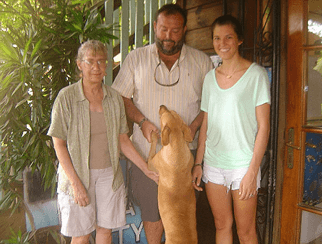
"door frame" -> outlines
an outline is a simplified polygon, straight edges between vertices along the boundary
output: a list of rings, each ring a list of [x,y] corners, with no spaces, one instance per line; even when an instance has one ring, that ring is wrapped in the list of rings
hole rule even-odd
[[[308,49],[306,42],[306,21],[307,9],[308,0],[287,0],[288,5],[287,10],[287,82],[286,115],[285,138],[283,176],[281,218],[281,222],[280,243],[289,243],[296,244],[300,242],[301,218],[302,210],[306,209],[298,204],[302,201],[303,188],[305,145],[305,132],[314,132],[314,130],[303,128],[306,118],[306,93],[304,92],[306,76],[304,70],[306,63],[304,58]],[[294,141],[290,144],[291,131],[292,127],[294,134]],[[293,159],[293,165],[290,164]]]
[[[301,137],[304,109],[302,104],[303,98],[303,92],[301,92],[303,88],[303,52],[302,48],[304,43],[303,32],[303,17],[304,7],[303,0],[287,0],[288,4],[287,13],[287,88],[286,111],[285,144],[289,135],[288,131],[292,128],[294,128],[294,146],[303,147],[301,144]],[[301,167],[301,150],[293,149],[293,167],[288,166],[288,152],[289,148],[285,145],[284,154],[283,181],[282,208],[281,217],[281,243],[298,243],[300,233],[300,224],[299,222],[301,211],[297,206],[300,194],[300,188],[299,184],[302,173]]]

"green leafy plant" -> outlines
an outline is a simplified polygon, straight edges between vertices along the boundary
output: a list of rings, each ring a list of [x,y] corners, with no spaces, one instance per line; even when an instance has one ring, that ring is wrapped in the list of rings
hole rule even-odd
[[[0,208],[14,211],[20,206],[24,207],[31,222],[33,222],[32,217],[24,203],[24,199],[18,191],[16,186],[20,184],[23,170],[40,171],[43,181],[43,185],[45,189],[51,188],[53,194],[55,191],[57,162],[51,140],[46,134],[50,123],[50,115],[53,102],[60,89],[77,81],[75,58],[78,49],[81,43],[89,39],[96,39],[106,43],[115,38],[111,33],[113,26],[106,26],[98,8],[90,8],[90,1],[74,1],[64,0],[38,1],[26,0],[22,1],[0,0],[0,120],[0,136],[1,140],[0,163],[0,188],[2,192],[2,199],[0,199]],[[31,223],[33,230],[35,224]]]
[[[317,51],[315,52],[317,56],[318,54],[319,56],[319,57],[316,64],[313,69],[317,71],[322,75],[322,51]]]
[[[16,233],[12,230],[11,229],[11,234],[10,238],[6,240],[2,240],[0,243],[1,244],[31,244],[31,242],[29,242],[29,237],[30,233],[25,233],[23,234],[20,230]]]
[[[69,243],[68,238],[64,237],[56,227],[47,227],[45,228],[39,229],[34,231],[22,233],[20,229],[19,229],[16,234],[11,228],[11,235],[8,239],[0,241],[0,244],[31,244],[38,243],[45,244],[51,243],[64,244]]]

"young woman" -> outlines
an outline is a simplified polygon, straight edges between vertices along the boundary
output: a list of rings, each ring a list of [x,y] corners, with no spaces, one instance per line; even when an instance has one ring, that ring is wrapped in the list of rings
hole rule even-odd
[[[213,35],[213,43],[216,53],[222,58],[222,64],[217,68],[209,72],[205,78],[202,96],[201,108],[204,112],[204,118],[201,126],[195,166],[193,172],[193,184],[197,190],[202,190],[199,186],[201,179],[206,183],[205,188],[215,221],[216,231],[216,243],[233,243],[232,227],[234,216],[236,221],[238,236],[241,243],[258,243],[256,231],[256,217],[257,191],[260,186],[260,166],[267,144],[269,136],[270,92],[267,73],[264,68],[241,57],[239,47],[243,41],[242,28],[237,19],[226,14],[216,19],[212,25]],[[204,168],[200,167],[204,158]]]

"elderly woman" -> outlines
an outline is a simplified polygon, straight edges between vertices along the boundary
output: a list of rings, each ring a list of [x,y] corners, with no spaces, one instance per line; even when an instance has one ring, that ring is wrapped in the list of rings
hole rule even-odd
[[[55,100],[52,112],[52,119],[48,134],[52,137],[56,153],[59,161],[58,180],[58,203],[61,216],[61,231],[63,235],[72,237],[72,243],[88,243],[92,231],[96,230],[96,243],[112,243],[111,229],[126,225],[125,210],[125,190],[122,171],[119,161],[120,150],[150,178],[157,182],[159,176],[148,169],[146,163],[134,148],[127,135],[128,131],[123,100],[116,91],[101,82],[106,73],[107,50],[102,42],[91,40],[82,44],[78,51],[77,65],[81,73],[81,79],[76,83],[62,89]]]

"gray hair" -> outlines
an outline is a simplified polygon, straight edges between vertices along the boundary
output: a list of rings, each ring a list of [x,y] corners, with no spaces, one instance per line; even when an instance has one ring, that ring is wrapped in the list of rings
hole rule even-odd
[[[106,47],[101,41],[95,40],[89,40],[85,42],[79,47],[77,55],[77,60],[83,60],[84,57],[87,51],[91,51],[95,56],[96,54],[97,53],[101,53],[105,55],[107,57],[108,52]]]

